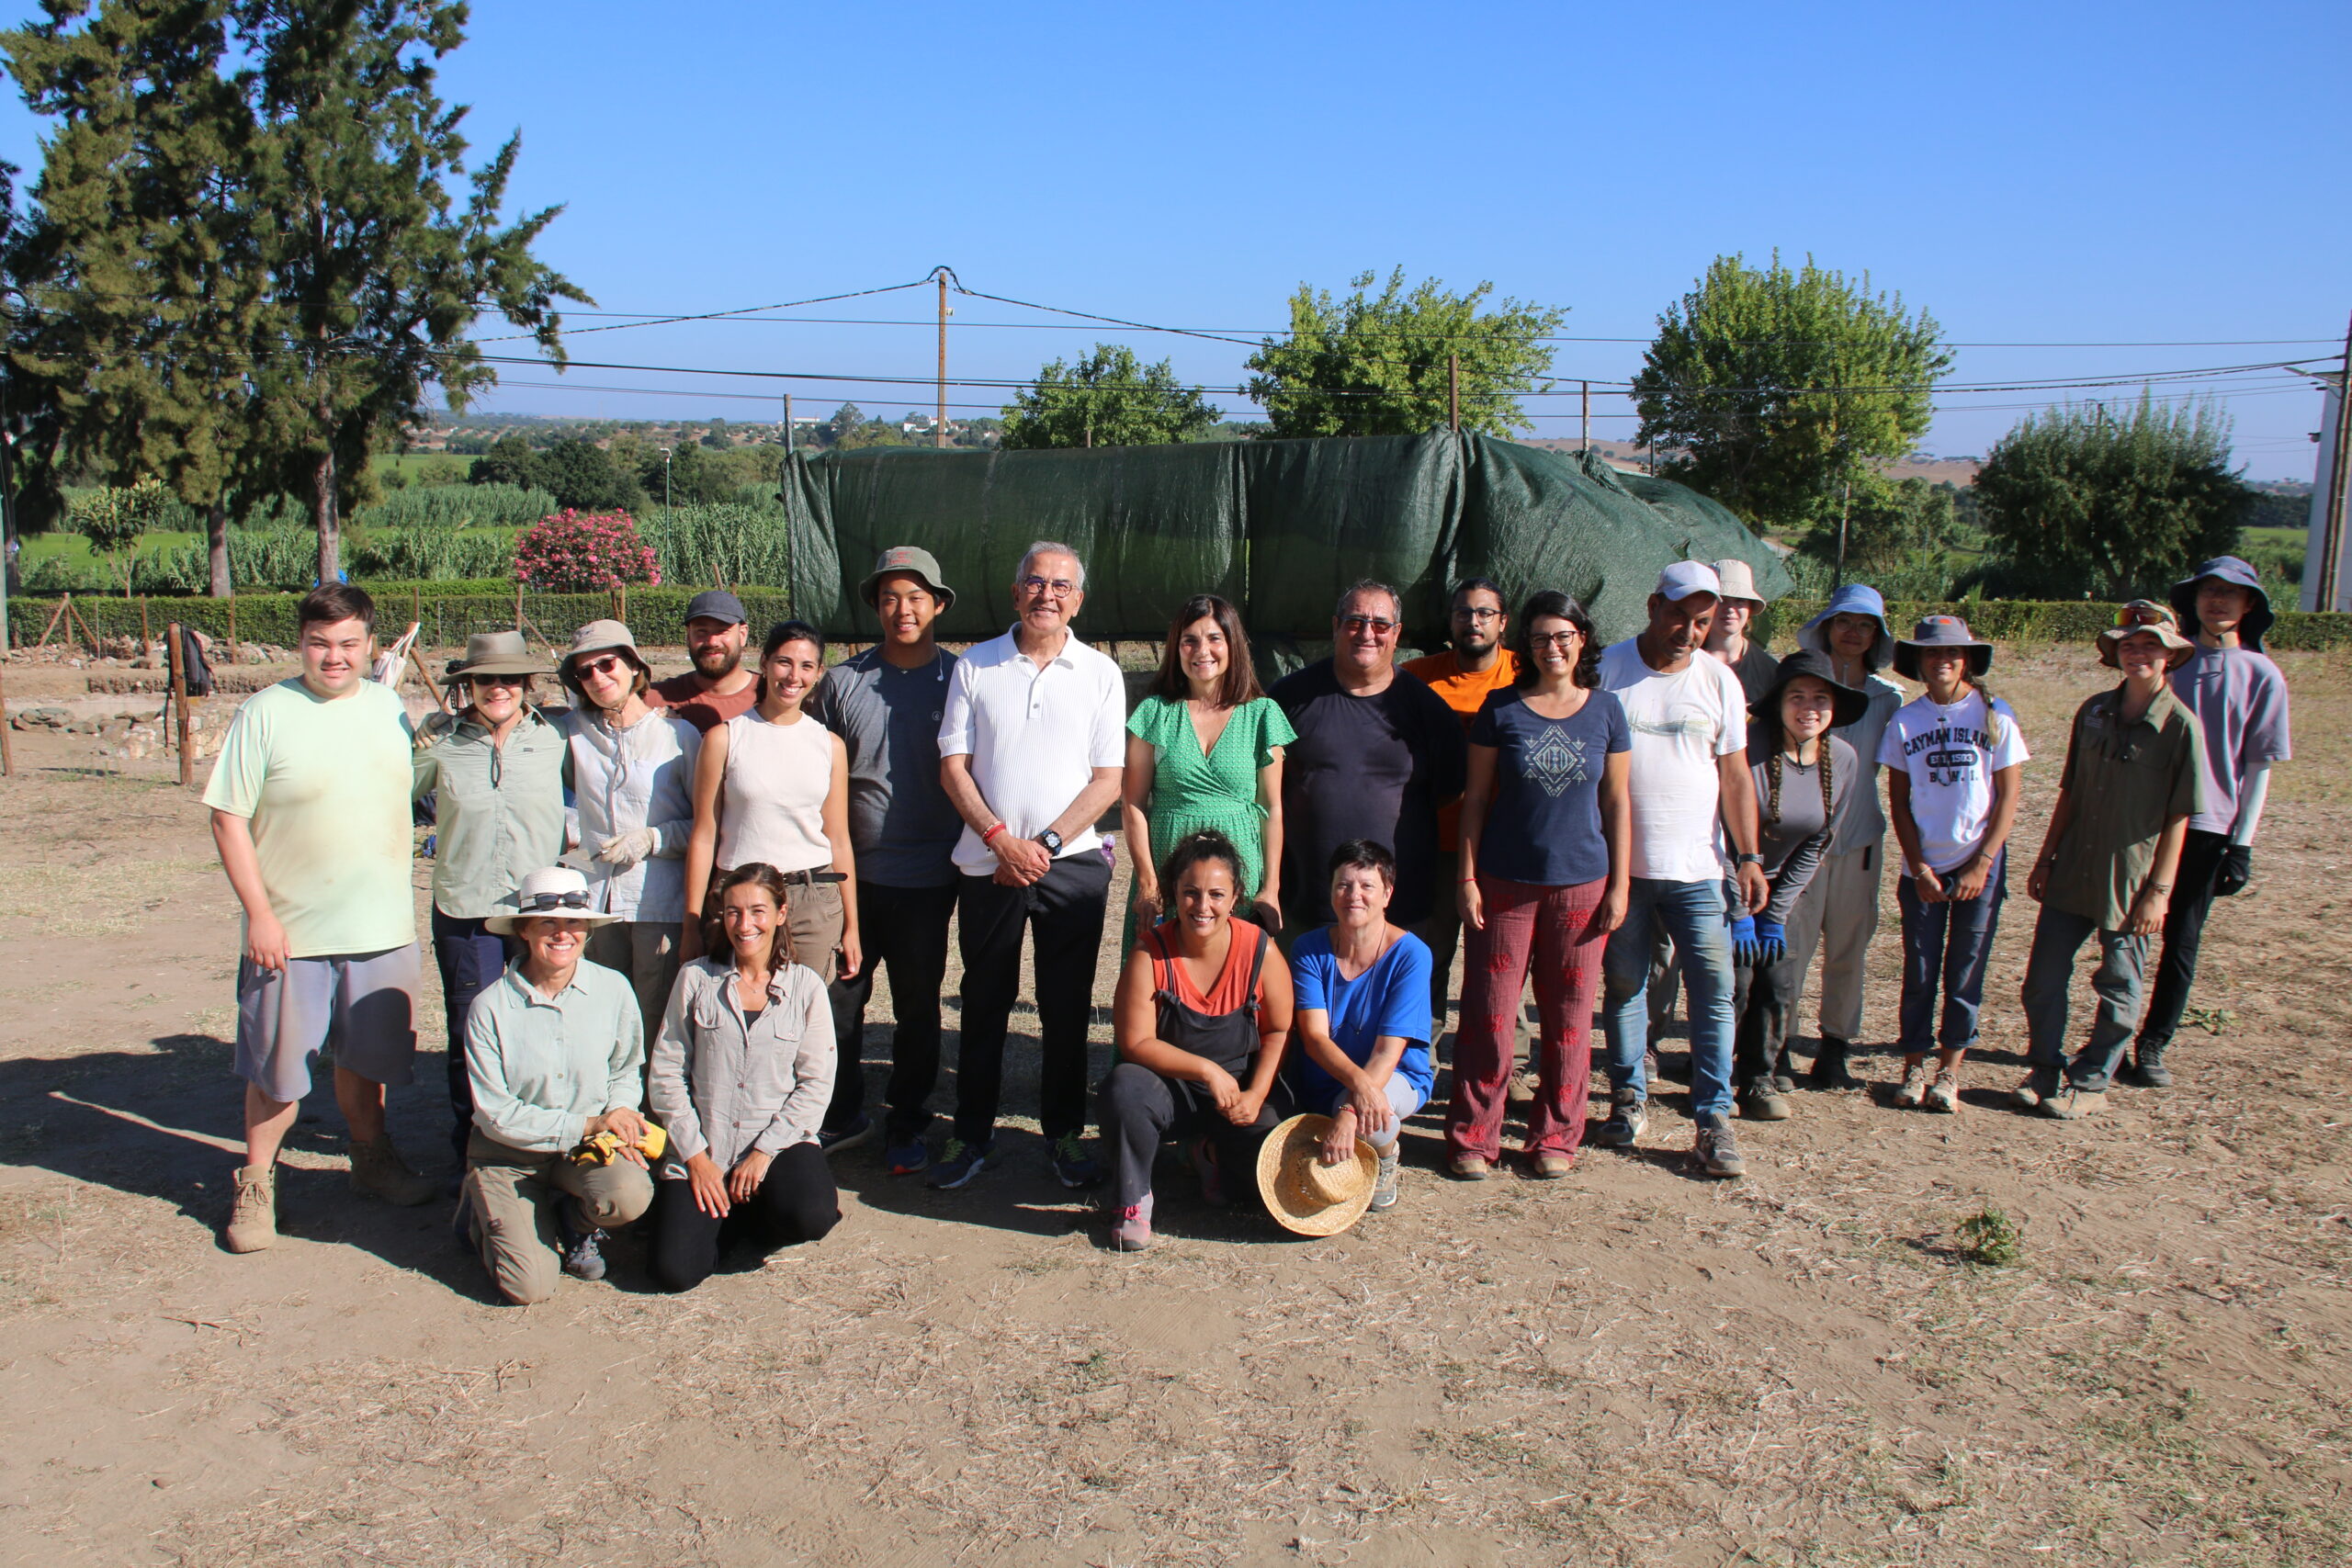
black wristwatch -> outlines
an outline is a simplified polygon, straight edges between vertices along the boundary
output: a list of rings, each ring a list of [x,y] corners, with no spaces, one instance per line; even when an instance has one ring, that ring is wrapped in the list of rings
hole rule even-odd
[[[1063,848],[1064,841],[1059,834],[1049,828],[1035,835],[1035,840],[1047,850],[1050,855],[1058,855]]]
[[[1737,855],[1737,863],[1741,865],[1753,865],[1761,866],[1764,862],[1764,856],[1758,852],[1742,852]]]

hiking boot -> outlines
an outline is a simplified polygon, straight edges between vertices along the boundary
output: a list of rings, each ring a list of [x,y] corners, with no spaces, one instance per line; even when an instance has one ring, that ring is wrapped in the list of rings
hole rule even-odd
[[[1510,1077],[1507,1091],[1507,1103],[1522,1105],[1533,1102],[1537,1097],[1539,1086],[1536,1074],[1523,1068],[1513,1073]]]
[[[1224,1188],[1220,1166],[1215,1146],[1207,1137],[1193,1139],[1187,1146],[1188,1160],[1196,1177],[1203,1200],[1213,1206],[1225,1207],[1228,1200]]]
[[[560,1205],[558,1212],[559,1227],[563,1242],[562,1268],[565,1272],[585,1281],[601,1281],[606,1275],[606,1265],[600,1249],[600,1233],[597,1228],[586,1223],[575,1201],[567,1201]]]
[[[1796,1083],[1787,1045],[1783,1044],[1780,1051],[1771,1074],[1772,1084],[1779,1093],[1784,1096],[1795,1090]]]
[[[927,1168],[930,1162],[927,1146],[921,1136],[917,1135],[903,1142],[894,1142],[886,1145],[885,1159],[888,1173],[894,1177],[918,1173]]]
[[[1792,1111],[1776,1077],[1767,1075],[1753,1077],[1742,1088],[1738,1100],[1738,1111],[1745,1119],[1766,1122],[1787,1120]]]
[[[1381,1212],[1393,1208],[1398,1200],[1400,1156],[1393,1145],[1387,1151],[1379,1153],[1375,1184],[1368,1208],[1373,1212]]]
[[[1137,1252],[1148,1249],[1154,1243],[1151,1223],[1154,1196],[1146,1192],[1136,1204],[1117,1210],[1109,1233],[1109,1242],[1113,1250],[1123,1252]]]
[[[946,1142],[927,1185],[933,1190],[944,1190],[961,1189],[972,1181],[987,1166],[992,1153],[992,1144],[971,1145],[952,1136]]]
[[[352,1140],[350,1146],[350,1179],[354,1189],[378,1197],[396,1206],[417,1206],[433,1201],[443,1190],[439,1183],[409,1168],[388,1136],[371,1141]]]
[[[1494,1174],[1494,1165],[1483,1156],[1466,1153],[1451,1156],[1449,1162],[1449,1172],[1455,1179],[1466,1181],[1484,1181]]]
[[[248,1253],[270,1247],[278,1237],[276,1221],[276,1169],[274,1166],[240,1168],[233,1173],[234,1190],[232,1210],[223,1235],[224,1247],[232,1253]]]
[[[1720,1113],[1709,1113],[1699,1118],[1692,1153],[1693,1160],[1705,1176],[1720,1179],[1733,1179],[1744,1176],[1745,1163],[1738,1152],[1729,1119]]]
[[[1611,1114],[1592,1134],[1593,1142],[1600,1146],[1614,1148],[1630,1148],[1636,1145],[1645,1126],[1645,1103],[1628,1088],[1613,1090]]]
[[[1950,1114],[1958,1113],[1962,1108],[1959,1093],[1960,1088],[1957,1073],[1951,1069],[1938,1072],[1923,1099],[1923,1108],[1928,1111]]]
[[[2135,1047],[2135,1060],[2116,1075],[2118,1081],[2141,1088],[2168,1088],[2173,1086],[2175,1078],[2164,1064],[2167,1045],[2143,1042]]]
[[[839,1128],[820,1127],[818,1137],[820,1151],[829,1154],[848,1149],[869,1140],[875,1133],[874,1123],[867,1115],[861,1113],[852,1122]]]
[[[2011,1090],[2011,1096],[2014,1102],[2021,1108],[2035,1109],[2045,1100],[2058,1094],[2061,1076],[2053,1069],[2035,1068]]]
[[[1049,1162],[1056,1177],[1066,1189],[1080,1190],[1092,1187],[1102,1181],[1104,1171],[1101,1164],[1086,1153],[1080,1134],[1070,1132],[1053,1141]]]
[[[1533,1176],[1540,1179],[1559,1179],[1570,1174],[1574,1168],[1574,1156],[1555,1150],[1547,1149],[1535,1151],[1530,1155],[1530,1168]]]
[[[1851,1047],[1849,1042],[1824,1036],[1820,1043],[1808,1074],[1808,1086],[1815,1090],[1843,1090],[1860,1087],[1859,1081],[1852,1077],[1848,1067]]]
[[[2069,1082],[2051,1095],[2041,1099],[2036,1108],[2041,1115],[2058,1120],[2080,1120],[2095,1115],[2105,1104],[2104,1091],[2085,1090]]]
[[[1894,1095],[1894,1102],[1897,1107],[1916,1109],[1922,1105],[1932,1081],[1931,1071],[1923,1060],[1906,1065],[1904,1080]]]

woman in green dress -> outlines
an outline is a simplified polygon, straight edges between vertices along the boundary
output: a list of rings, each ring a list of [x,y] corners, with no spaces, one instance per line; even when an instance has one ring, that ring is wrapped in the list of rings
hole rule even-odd
[[[1123,812],[1134,882],[1122,950],[1134,948],[1137,928],[1159,920],[1163,908],[1157,870],[1177,841],[1196,831],[1211,829],[1226,836],[1241,853],[1243,909],[1254,901],[1266,930],[1281,930],[1282,749],[1297,738],[1283,710],[1261,691],[1238,615],[1231,604],[1216,595],[1198,595],[1186,602],[1173,619],[1153,687],[1128,721]]]

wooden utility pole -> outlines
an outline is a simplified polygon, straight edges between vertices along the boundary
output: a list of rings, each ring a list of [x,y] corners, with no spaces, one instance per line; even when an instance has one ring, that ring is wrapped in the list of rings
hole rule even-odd
[[[190,721],[179,623],[172,623],[167,627],[167,654],[170,674],[171,701],[175,725],[179,758],[178,783],[183,787],[189,786],[193,778],[193,761],[190,751]]]
[[[1589,380],[1580,380],[1580,451],[1589,453],[1590,449],[1589,428]]]
[[[2345,355],[2337,379],[2337,415],[2333,438],[2330,469],[2324,519],[2317,589],[2312,600],[2314,609],[2324,612],[2336,609],[2347,482],[2347,466],[2352,464],[2352,324],[2347,324]]]
[[[789,457],[794,453],[794,441],[792,413],[792,398],[789,392],[783,394],[784,434],[783,444],[786,457]]]
[[[1449,429],[1457,434],[1460,429],[1459,413],[1459,367],[1458,354],[1449,353],[1449,385],[1448,389]]]
[[[943,266],[936,272],[938,311],[938,342],[937,396],[934,430],[934,447],[944,449],[949,445],[946,420],[947,321],[949,310],[947,300],[948,271]]]

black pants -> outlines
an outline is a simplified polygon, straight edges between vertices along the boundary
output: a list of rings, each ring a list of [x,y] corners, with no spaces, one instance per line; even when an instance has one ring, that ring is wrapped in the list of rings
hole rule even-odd
[[[1104,1078],[1099,1095],[1100,1126],[1114,1162],[1114,1208],[1132,1207],[1151,1192],[1152,1169],[1160,1144],[1170,1138],[1207,1135],[1215,1144],[1227,1194],[1255,1190],[1258,1150],[1265,1136],[1292,1112],[1285,1086],[1279,1079],[1254,1123],[1238,1126],[1218,1111],[1205,1090],[1193,1084],[1177,1084],[1135,1063],[1120,1063]]]
[[[1023,928],[1035,928],[1034,963],[1041,1048],[1040,1122],[1047,1141],[1082,1131],[1086,1121],[1087,1043],[1095,971],[1112,870],[1101,854],[1089,852],[1057,858],[1043,879],[1025,888],[1001,886],[986,877],[963,876],[958,892],[959,950],[964,968],[955,1136],[967,1144],[985,1145],[992,1136],[1000,1108],[1005,1036],[1018,987]]]
[[[2169,1045],[2184,1013],[2195,976],[2202,932],[2215,899],[2214,884],[2229,842],[2226,834],[2192,829],[2187,833],[2163,931],[2163,946],[2149,1000],[2137,1035],[2137,1049],[2161,1051]]]
[[[462,1172],[472,1126],[472,1097],[467,1066],[466,1037],[468,1019],[475,998],[501,977],[507,964],[508,939],[488,931],[483,919],[460,919],[446,915],[436,907],[431,911],[430,927],[435,960],[444,993],[447,1088],[453,1113],[452,1143]]]
[[[684,1292],[695,1288],[712,1273],[723,1248],[747,1231],[766,1248],[815,1241],[826,1235],[840,1219],[838,1194],[828,1163],[814,1142],[794,1145],[778,1152],[751,1200],[733,1205],[725,1219],[711,1218],[695,1204],[690,1180],[658,1180],[650,1211],[653,1231],[650,1266],[657,1285],[666,1292]]]
[[[938,1076],[941,1031],[941,992],[946,964],[949,922],[957,903],[957,886],[905,889],[860,881],[856,888],[864,962],[859,975],[834,982],[830,991],[839,1057],[835,1089],[824,1120],[828,1128],[848,1128],[863,1114],[866,1091],[863,1073],[865,1011],[873,992],[876,966],[888,965],[895,1025],[891,1049],[891,1071],[886,1093],[886,1134],[892,1144],[920,1138],[931,1119],[927,1102]]]
[[[1740,965],[1735,967],[1735,1055],[1733,1079],[1736,1089],[1778,1071],[1794,1021],[1804,972],[1801,957],[1793,953],[1778,963],[1761,967]]]

